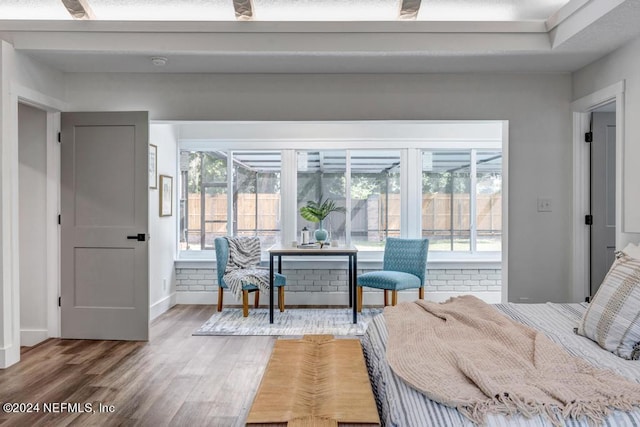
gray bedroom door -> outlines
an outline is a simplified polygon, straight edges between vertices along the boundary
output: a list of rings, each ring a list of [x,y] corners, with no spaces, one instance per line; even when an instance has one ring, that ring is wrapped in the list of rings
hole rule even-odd
[[[592,118],[593,122],[593,133],[591,169],[591,199],[593,222],[591,229],[591,296],[595,295],[606,274],[614,261],[615,253],[616,213],[616,197],[615,193],[616,185],[615,179],[616,173],[616,112],[594,112]]]
[[[115,340],[148,340],[149,332],[148,214],[148,145],[149,125],[147,112],[100,112],[96,113],[62,113],[61,137],[61,338]]]

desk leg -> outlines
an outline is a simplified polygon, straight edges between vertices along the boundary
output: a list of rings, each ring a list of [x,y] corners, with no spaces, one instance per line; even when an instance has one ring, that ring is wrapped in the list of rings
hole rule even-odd
[[[357,253],[353,253],[353,273],[351,277],[352,284],[353,306],[353,323],[357,325],[357,308],[358,304],[357,281]]]
[[[273,309],[274,297],[274,263],[273,256],[274,255],[270,254],[269,259],[269,286],[270,284],[269,291],[269,322],[271,325],[274,321],[274,313]]]

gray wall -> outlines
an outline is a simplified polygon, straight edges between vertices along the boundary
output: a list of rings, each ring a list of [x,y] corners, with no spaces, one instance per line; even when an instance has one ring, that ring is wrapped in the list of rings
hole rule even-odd
[[[46,112],[20,103],[18,111],[19,123],[19,199],[20,227],[19,226],[20,256],[20,315],[21,345],[32,346],[48,337],[46,300],[47,294],[46,261],[46,130]]]
[[[48,101],[58,102],[63,99],[65,82],[64,77],[64,73],[35,60],[25,55],[14,51],[15,72],[14,76],[14,82],[32,91],[37,91],[40,96],[48,97]],[[44,99],[38,99],[37,102],[44,102]]]
[[[626,84],[624,104],[625,108],[624,121],[624,135],[625,141],[623,163],[623,183],[635,183],[640,182],[640,170],[637,166],[640,160],[640,37],[610,54],[574,73],[573,78],[573,99],[578,99],[624,79]],[[640,201],[637,191],[637,185],[623,185],[623,219],[626,230],[619,249],[625,246],[629,242],[639,243],[640,239]]]
[[[490,74],[368,75],[301,75],[101,74],[78,73],[66,75],[65,99],[73,110],[149,110],[151,119],[198,120],[375,120],[379,119],[420,120],[448,119],[509,120],[510,156],[509,203],[509,299],[513,301],[565,301],[569,299],[571,278],[571,209],[572,157],[570,104],[571,98],[570,74]],[[551,198],[553,212],[537,213],[537,197]]]
[[[170,217],[159,217],[159,188],[155,189],[149,189],[149,233],[151,237],[149,241],[149,272],[150,290],[149,294],[150,302],[150,319],[154,318],[175,304],[175,277],[174,260],[176,256],[176,223],[177,213]],[[177,148],[176,136],[173,126],[156,124],[150,126],[149,142],[157,146],[157,173],[172,176],[174,180],[174,197],[177,190],[176,162]]]

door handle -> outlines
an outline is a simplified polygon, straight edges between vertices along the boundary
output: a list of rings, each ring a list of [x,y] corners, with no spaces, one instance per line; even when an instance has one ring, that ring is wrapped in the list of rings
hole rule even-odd
[[[131,240],[144,241],[146,240],[146,234],[144,233],[139,233],[136,235],[131,235],[127,236],[127,239]]]

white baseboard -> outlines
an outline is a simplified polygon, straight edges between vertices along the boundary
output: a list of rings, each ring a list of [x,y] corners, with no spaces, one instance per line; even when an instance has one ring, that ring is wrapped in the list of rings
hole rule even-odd
[[[344,306],[348,304],[348,294],[344,292],[285,292],[285,305],[337,305]],[[176,304],[190,304],[213,305],[217,304],[217,291],[186,291],[184,292],[176,292]],[[376,290],[364,290],[363,305],[383,305],[383,292]],[[437,302],[445,301],[451,297],[461,295],[461,293],[449,292],[431,292],[425,291],[425,299]],[[501,291],[494,292],[468,292],[488,303],[501,303]],[[409,302],[418,299],[418,293],[416,289],[398,292],[398,302]],[[225,305],[239,306],[240,302],[235,300],[231,294],[225,291],[224,299]],[[262,306],[268,306],[268,297],[261,295],[260,301]],[[253,303],[253,296],[250,296],[250,303]],[[273,298],[276,300],[277,294]]]
[[[14,346],[7,347],[0,349],[0,369],[7,368],[16,363],[20,361],[20,349],[18,345]]]
[[[20,345],[29,347],[37,344],[45,340],[49,337],[48,330],[44,329],[21,329],[20,334]]]
[[[217,291],[209,292],[211,291],[184,291],[182,292],[176,292],[176,303],[179,304],[210,305],[217,304]],[[225,299],[230,298],[229,302],[230,301],[234,301],[233,297],[229,294],[225,292]]]
[[[174,292],[150,306],[149,314],[150,322],[156,318],[167,311],[177,303],[176,301],[177,297],[175,292]]]

